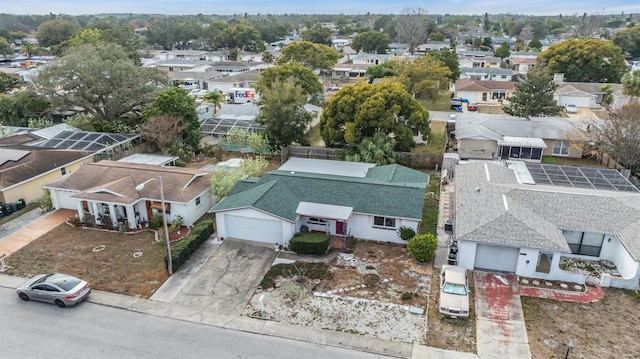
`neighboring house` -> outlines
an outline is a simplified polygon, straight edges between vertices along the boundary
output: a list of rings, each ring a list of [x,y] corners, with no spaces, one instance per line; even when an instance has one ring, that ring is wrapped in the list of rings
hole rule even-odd
[[[234,128],[241,128],[251,132],[257,132],[263,129],[263,127],[254,122],[254,121],[260,110],[259,106],[253,103],[245,104],[230,104],[224,105],[214,114],[211,112],[209,116],[202,121],[200,125],[200,130],[205,142],[213,139],[207,139],[208,136],[226,136],[228,132]]]
[[[366,77],[366,73],[368,68],[373,65],[358,64],[337,64],[333,66],[331,74],[331,79],[340,81],[345,82],[356,79]]]
[[[468,79],[455,80],[455,97],[468,99],[468,100],[479,104],[492,105],[501,105],[504,103],[508,103],[508,98],[512,96],[515,90],[515,82],[499,81],[480,81]]]
[[[480,57],[460,57],[458,61],[460,68],[500,68],[501,62],[502,64],[502,59],[498,57],[492,56],[484,56]]]
[[[560,82],[554,94],[557,101],[558,105],[562,106],[568,104],[572,104],[577,107],[588,108],[599,108],[602,104],[605,93],[602,89],[602,86],[607,85],[611,86],[612,91],[612,99],[611,108],[620,108],[629,102],[630,97],[624,94],[622,85],[613,83],[608,84],[576,82]]]
[[[258,62],[232,61],[221,61],[210,64],[214,69],[216,71],[230,74],[235,73],[246,72],[256,70],[261,70],[266,68],[265,64]]]
[[[379,65],[392,59],[396,56],[392,54],[376,54],[364,53],[360,53],[349,57],[353,65],[368,65],[370,66],[375,65]]]
[[[447,40],[443,41],[430,41],[427,43],[419,45],[413,51],[418,54],[422,54],[430,52],[440,52],[446,49],[451,50],[451,45],[450,41]]]
[[[249,88],[253,87],[256,82],[262,77],[261,71],[257,70],[245,71],[247,72],[229,73],[228,75],[216,77],[211,79],[207,82],[208,89],[217,89],[223,92],[223,93],[227,93],[231,88]]]
[[[171,71],[167,73],[168,77],[172,80],[174,85],[187,89],[211,89],[210,83],[214,80],[225,76],[225,74],[219,72],[209,65],[203,64],[188,70],[182,71]]]
[[[515,117],[496,115],[475,114],[471,117],[461,118],[456,119],[455,128],[455,135],[459,155],[461,159],[510,159],[540,162],[543,156],[552,156],[578,158],[582,158],[582,149],[568,139],[581,124],[581,120],[575,120],[559,117],[533,117],[529,120]]]
[[[397,43],[393,42],[388,45],[388,54],[401,55],[407,54],[409,51],[409,44],[403,43]]]
[[[462,49],[457,51],[459,58],[462,57],[493,57],[494,53],[490,51],[484,51],[468,50],[464,50]]]
[[[351,45],[352,41],[352,39],[350,38],[333,38],[332,41],[332,47],[333,47],[339,50],[343,49],[346,46]]]
[[[492,68],[481,68],[460,68],[461,73],[460,75],[460,79],[468,79],[486,81],[513,81],[515,73],[512,69]]]
[[[80,131],[65,124],[61,124],[40,130],[16,132],[12,135],[0,139],[0,202],[9,203],[22,199],[29,203],[37,201],[42,195],[42,186],[63,176],[76,171],[86,163],[94,162],[96,157],[102,156],[120,146],[127,145],[139,138],[137,134],[116,134]]]
[[[121,162],[104,160],[99,162],[86,164],[73,173],[48,184],[42,187],[50,190],[55,209],[63,208],[77,210],[80,221],[102,225],[126,225],[129,229],[142,228],[155,215],[162,214],[162,195],[159,180],[163,183],[165,207],[168,222],[172,222],[177,216],[181,216],[185,225],[191,226],[214,205],[214,196],[210,193],[211,179],[210,172],[196,169]],[[138,192],[135,187],[145,182],[144,188]]]
[[[209,64],[205,61],[185,59],[169,59],[171,60],[158,61],[155,66],[160,70],[165,72],[182,71],[193,69],[199,66],[205,65]]]
[[[520,74],[525,75],[535,67],[537,60],[536,58],[526,57],[516,57],[510,59],[510,63],[514,71]]]
[[[520,276],[545,280],[558,280],[584,284],[590,276],[601,285],[639,290],[640,266],[640,192],[620,173],[613,169],[546,165],[519,162],[483,162],[458,164],[455,169],[455,223],[453,232],[458,248],[457,264],[466,268],[507,272]],[[570,264],[581,261],[585,267],[595,262],[608,270],[577,270]]]
[[[278,244],[286,247],[294,234],[306,229],[346,238],[350,236],[360,239],[404,243],[396,232],[399,227],[406,226],[417,231],[421,219],[425,189],[428,182],[428,174],[395,164],[377,167],[373,164],[300,158],[291,158],[277,170],[266,173],[260,179],[249,179],[239,182],[228,196],[218,203],[211,211],[215,213],[218,237],[235,238]]]

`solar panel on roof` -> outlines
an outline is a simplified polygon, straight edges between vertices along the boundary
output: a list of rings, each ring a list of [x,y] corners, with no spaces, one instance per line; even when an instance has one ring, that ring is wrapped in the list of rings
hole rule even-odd
[[[564,166],[544,164],[526,163],[527,167],[535,183],[562,186],[584,188],[590,188],[604,190],[623,191],[640,192],[623,174],[616,170],[612,169],[589,167]]]

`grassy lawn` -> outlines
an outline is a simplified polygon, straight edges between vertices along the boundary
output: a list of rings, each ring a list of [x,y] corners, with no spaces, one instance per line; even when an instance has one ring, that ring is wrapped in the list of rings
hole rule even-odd
[[[436,153],[443,154],[445,149],[446,122],[442,121],[432,121],[431,124],[431,138],[428,144],[419,144],[411,151],[418,153]]]
[[[602,167],[597,160],[593,159],[572,158],[558,157],[547,156],[543,156],[542,163],[547,164],[559,165],[574,166],[585,166],[598,167]]]
[[[149,298],[164,282],[168,277],[165,262],[166,247],[164,243],[155,243],[153,232],[147,231],[131,234],[102,231],[72,227],[66,224],[62,224],[6,258],[6,263],[12,267],[6,274],[28,277],[41,273],[61,272],[73,275],[88,281],[94,289],[116,293]],[[105,245],[104,250],[93,252],[94,247]],[[143,252],[140,257],[134,259],[134,252]]]
[[[417,99],[419,103],[423,105],[427,110],[432,111],[448,111],[454,113],[449,106],[451,106],[450,97],[448,92],[443,92],[439,98],[434,101],[427,99]]]
[[[319,125],[315,125],[317,126],[312,127],[310,131],[305,135],[308,140],[309,140],[310,144],[310,146],[315,147],[324,147],[324,143],[320,133]]]
[[[426,192],[422,215],[422,221],[420,225],[419,234],[430,233],[437,237],[437,225],[439,206],[440,182],[439,172],[431,171],[429,173],[430,177]]]

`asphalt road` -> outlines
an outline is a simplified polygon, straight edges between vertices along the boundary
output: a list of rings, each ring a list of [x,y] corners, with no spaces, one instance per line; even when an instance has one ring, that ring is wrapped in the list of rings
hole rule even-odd
[[[349,358],[356,359],[388,357],[322,345],[235,331],[194,323],[160,317],[84,302],[77,306],[62,309],[50,304],[35,302],[22,302],[11,288],[0,288],[0,357],[5,358],[151,358],[292,358]]]

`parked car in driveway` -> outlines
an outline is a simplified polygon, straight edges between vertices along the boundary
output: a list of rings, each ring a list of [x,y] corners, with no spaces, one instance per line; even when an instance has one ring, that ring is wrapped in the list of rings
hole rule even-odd
[[[566,113],[574,114],[578,113],[577,107],[573,104],[567,104],[564,106],[565,108]]]
[[[72,306],[82,301],[87,298],[91,291],[89,283],[85,281],[67,274],[56,273],[50,274],[40,274],[33,277],[24,283],[16,289],[17,294],[22,300],[27,301],[33,300],[56,304],[58,307],[63,308],[67,306]]]
[[[468,102],[467,106],[467,110],[470,111],[476,111],[478,110],[477,103],[475,102]]]
[[[441,270],[440,283],[440,294],[439,311],[443,314],[454,317],[469,317],[469,291],[467,273],[466,269],[462,267],[450,265],[443,265]]]

